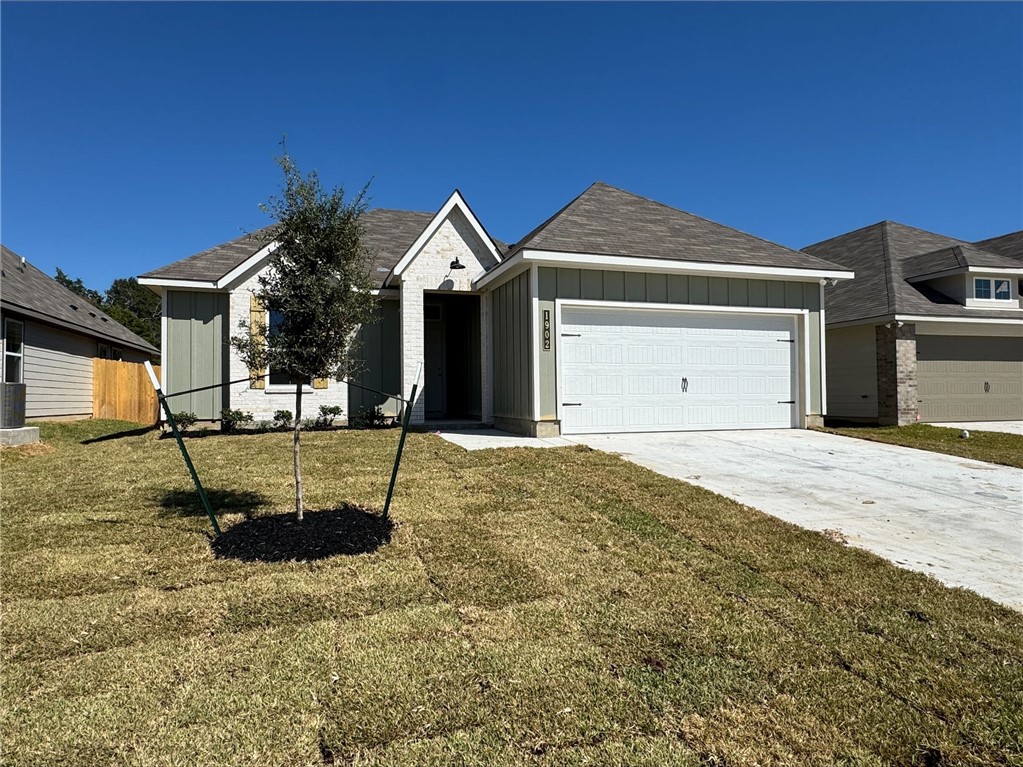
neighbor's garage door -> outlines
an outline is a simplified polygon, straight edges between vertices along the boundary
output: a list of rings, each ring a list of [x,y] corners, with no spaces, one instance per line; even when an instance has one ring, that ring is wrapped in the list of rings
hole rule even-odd
[[[564,307],[561,319],[561,357],[558,384],[562,433],[585,433],[728,429],[789,428],[797,425],[794,321],[792,317],[696,314],[685,312]]]
[[[1002,337],[941,336],[917,335],[919,414],[923,422],[1005,420],[1023,420],[1023,339]]]

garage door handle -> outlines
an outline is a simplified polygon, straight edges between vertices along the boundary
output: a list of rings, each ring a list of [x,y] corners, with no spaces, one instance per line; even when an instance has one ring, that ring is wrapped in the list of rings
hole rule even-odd
[[[581,403],[568,403],[562,402],[564,403],[561,403],[563,407],[566,406],[580,406],[583,404]]]
[[[683,393],[687,393],[688,389],[689,382],[687,377],[684,377],[681,382],[681,389]]]
[[[578,333],[562,333],[561,336],[564,337],[581,337],[582,334]]]
[[[793,401],[778,401],[777,405],[778,404],[796,404],[796,401],[792,400]]]

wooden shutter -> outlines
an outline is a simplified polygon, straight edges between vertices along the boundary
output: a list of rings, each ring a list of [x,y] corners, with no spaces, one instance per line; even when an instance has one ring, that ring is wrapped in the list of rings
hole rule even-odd
[[[314,378],[313,381],[313,389],[328,389],[328,378]]]
[[[250,296],[250,335],[261,343],[265,341],[265,330],[267,322],[267,313],[262,304],[253,292]],[[265,389],[266,379],[263,375],[266,371],[255,369],[250,369],[250,389]]]

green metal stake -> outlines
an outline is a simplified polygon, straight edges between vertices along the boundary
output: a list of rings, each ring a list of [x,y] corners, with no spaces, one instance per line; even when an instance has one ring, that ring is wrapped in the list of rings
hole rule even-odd
[[[383,518],[388,518],[389,510],[400,462],[404,446],[412,412],[416,398],[418,385],[418,381],[412,385],[410,397],[407,403],[402,425],[402,429],[391,475],[383,512]]]
[[[195,486],[202,504],[216,534],[221,536],[221,530],[212,508],[177,426],[166,397],[163,393],[158,383],[150,363],[146,361],[145,365],[155,388],[157,396],[166,416]]]

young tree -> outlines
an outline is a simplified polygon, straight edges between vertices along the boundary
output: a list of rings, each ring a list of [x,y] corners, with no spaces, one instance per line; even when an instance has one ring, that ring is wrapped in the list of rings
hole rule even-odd
[[[265,242],[277,244],[268,259],[268,268],[259,276],[255,299],[263,309],[263,321],[240,323],[241,333],[230,340],[250,370],[264,371],[269,368],[285,373],[296,387],[293,440],[296,516],[301,523],[303,516],[303,496],[300,448],[303,385],[320,378],[344,379],[356,372],[357,361],[352,357],[358,328],[376,319],[368,253],[361,242],[362,228],[359,216],[366,210],[366,186],[354,199],[346,200],[340,186],[328,192],[323,189],[315,172],[303,176],[286,152],[277,161],[285,175],[282,191],[261,207],[278,222],[268,229]]]

